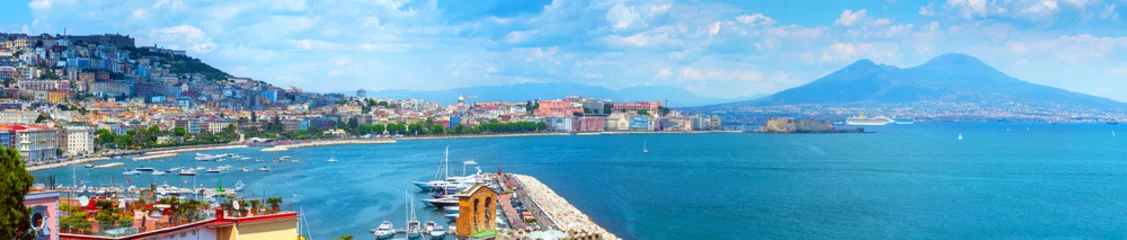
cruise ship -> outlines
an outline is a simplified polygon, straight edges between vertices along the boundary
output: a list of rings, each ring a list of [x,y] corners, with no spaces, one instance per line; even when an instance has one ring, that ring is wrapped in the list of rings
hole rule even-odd
[[[890,124],[895,122],[893,119],[886,117],[881,116],[868,118],[864,117],[864,114],[857,117],[846,118],[846,125],[885,125]]]

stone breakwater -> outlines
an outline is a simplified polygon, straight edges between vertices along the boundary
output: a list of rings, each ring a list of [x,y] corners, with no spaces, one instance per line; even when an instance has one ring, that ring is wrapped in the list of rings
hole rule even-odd
[[[202,147],[193,147],[178,149],[169,150],[151,151],[146,151],[145,154],[148,155],[159,155],[173,153],[191,152],[200,151],[217,150],[228,149],[245,148],[249,146],[238,143],[237,145],[214,146]]]
[[[179,155],[179,153],[162,153],[160,154],[151,154],[139,157],[136,157],[131,160],[135,161],[144,161],[175,157]]]
[[[317,141],[291,144],[279,145],[262,149],[263,152],[271,152],[286,151],[291,149],[309,147],[315,147],[335,145],[354,144],[374,144],[395,143],[395,140],[383,139],[352,139],[348,140],[339,140]]]
[[[70,165],[79,164],[89,163],[111,159],[107,157],[93,157],[91,158],[86,158],[70,160],[64,162],[49,164],[40,165],[36,166],[26,167],[27,171],[36,171],[66,166]]]
[[[603,239],[620,239],[613,234],[610,233],[595,223],[586,215],[581,212],[562,197],[558,195],[551,189],[536,179],[532,177],[524,175],[514,174],[513,176],[522,184],[530,198],[542,209],[561,231],[567,232],[576,231],[585,232],[590,234],[599,236]]]

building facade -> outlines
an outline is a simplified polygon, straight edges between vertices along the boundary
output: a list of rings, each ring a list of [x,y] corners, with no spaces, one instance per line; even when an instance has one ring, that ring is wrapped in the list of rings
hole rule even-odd
[[[582,107],[573,105],[571,101],[566,99],[562,100],[545,100],[539,102],[539,107],[535,111],[535,116],[540,117],[567,117],[574,116],[575,113],[583,113]]]
[[[88,126],[65,126],[60,133],[59,140],[61,148],[66,156],[73,156],[89,154],[94,152],[94,145],[95,145],[93,129]]]

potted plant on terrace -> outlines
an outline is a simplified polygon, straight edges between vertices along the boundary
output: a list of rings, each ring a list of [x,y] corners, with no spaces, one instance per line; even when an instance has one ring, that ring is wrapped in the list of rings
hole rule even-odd
[[[266,203],[270,205],[271,207],[271,214],[273,214],[279,212],[279,208],[283,201],[280,197],[271,197],[266,200]]]
[[[247,204],[248,203],[244,200],[240,200],[238,201],[239,205],[239,209],[237,209],[239,212],[241,217],[246,217],[249,211]]]
[[[251,205],[251,212],[256,215],[260,213],[259,210],[262,204],[262,201],[259,199],[252,199],[249,201]]]

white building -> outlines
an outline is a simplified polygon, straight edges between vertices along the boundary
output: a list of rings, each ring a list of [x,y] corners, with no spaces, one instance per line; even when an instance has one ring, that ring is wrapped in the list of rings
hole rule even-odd
[[[59,144],[64,146],[64,154],[70,156],[75,156],[93,153],[95,144],[94,137],[94,133],[92,128],[88,126],[65,126],[62,132],[64,134],[58,138],[60,142],[65,142],[65,144]]]
[[[9,124],[33,124],[40,115],[38,112],[32,111],[0,111],[0,123]]]

